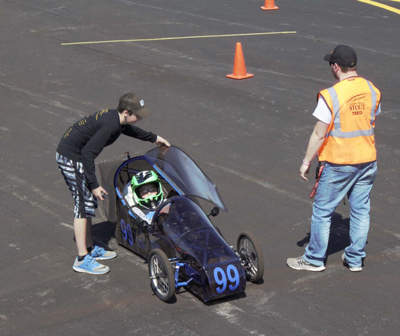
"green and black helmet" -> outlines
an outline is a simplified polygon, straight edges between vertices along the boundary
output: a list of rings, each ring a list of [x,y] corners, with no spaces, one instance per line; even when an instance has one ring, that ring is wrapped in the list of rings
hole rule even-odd
[[[152,210],[158,207],[159,204],[163,201],[164,197],[161,183],[157,175],[154,171],[143,171],[134,175],[131,181],[131,186],[135,203],[147,209]],[[149,192],[153,194],[142,198],[143,194],[149,193]],[[156,192],[156,194],[153,193]]]

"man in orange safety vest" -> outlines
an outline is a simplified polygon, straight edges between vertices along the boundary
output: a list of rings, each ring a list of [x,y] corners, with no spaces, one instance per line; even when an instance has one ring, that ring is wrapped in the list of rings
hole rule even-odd
[[[381,109],[381,92],[369,81],[357,75],[357,55],[353,48],[343,45],[339,45],[329,54],[325,55],[324,59],[329,62],[333,76],[340,81],[335,85],[318,93],[317,100],[317,106],[313,114],[318,120],[311,135],[305,156],[300,169],[300,177],[306,181],[311,161],[318,153],[318,158],[323,167],[319,169],[320,176],[313,206],[310,241],[303,256],[287,259],[287,265],[294,270],[320,271],[326,270],[324,263],[326,256],[332,215],[335,209],[342,199],[347,195],[350,206],[350,244],[342,255],[342,262],[353,272],[362,270],[363,259],[367,256],[364,251],[370,224],[370,194],[377,171],[375,140],[374,136],[375,120]]]

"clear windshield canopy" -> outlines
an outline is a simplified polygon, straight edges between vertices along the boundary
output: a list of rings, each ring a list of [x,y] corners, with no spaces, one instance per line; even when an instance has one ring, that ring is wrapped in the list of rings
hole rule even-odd
[[[226,208],[218,192],[216,187],[212,182],[189,156],[177,147],[172,146],[170,147],[160,147],[150,151],[145,154],[146,158],[154,165],[159,167],[160,169],[166,176],[184,195],[200,197],[213,203],[220,208],[226,211]]]

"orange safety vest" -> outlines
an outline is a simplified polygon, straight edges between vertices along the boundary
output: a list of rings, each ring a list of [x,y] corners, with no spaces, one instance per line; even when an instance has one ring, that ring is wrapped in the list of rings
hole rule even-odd
[[[376,154],[374,134],[375,120],[375,114],[381,101],[381,92],[370,82],[360,77],[350,77],[341,81],[332,87],[319,92],[317,99],[322,97],[325,101],[332,114],[332,120],[327,131],[324,142],[319,151],[319,161],[325,161],[337,164],[357,164],[374,161],[376,160]]]

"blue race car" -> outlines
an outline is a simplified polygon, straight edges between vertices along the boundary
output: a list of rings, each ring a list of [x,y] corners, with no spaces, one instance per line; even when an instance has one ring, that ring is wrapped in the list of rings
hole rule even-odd
[[[183,287],[198,296],[205,302],[244,292],[247,281],[256,282],[262,278],[264,271],[263,255],[259,244],[251,232],[243,232],[238,236],[236,250],[227,243],[218,228],[211,223],[209,217],[218,215],[220,208],[227,211],[215,186],[190,157],[176,146],[156,148],[141,156],[130,158],[129,154],[123,162],[102,162],[98,166],[102,186],[109,192],[108,199],[102,202],[100,211],[111,223],[115,223],[115,235],[119,244],[147,260],[151,287],[154,293],[163,301],[170,301],[175,295],[176,290]],[[152,171],[156,173],[164,191],[165,198],[152,213],[151,220],[145,221],[137,215],[133,205],[128,202],[123,190],[135,174],[145,171]],[[205,213],[199,205],[198,197],[215,204],[209,214]]]

